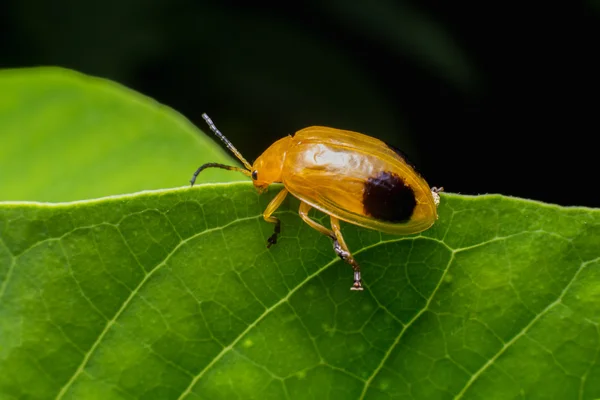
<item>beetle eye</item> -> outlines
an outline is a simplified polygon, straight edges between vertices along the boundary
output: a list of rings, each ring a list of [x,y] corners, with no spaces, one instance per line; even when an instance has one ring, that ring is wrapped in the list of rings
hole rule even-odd
[[[255,170],[254,170],[251,175],[251,176],[253,180],[257,180],[258,172]]]

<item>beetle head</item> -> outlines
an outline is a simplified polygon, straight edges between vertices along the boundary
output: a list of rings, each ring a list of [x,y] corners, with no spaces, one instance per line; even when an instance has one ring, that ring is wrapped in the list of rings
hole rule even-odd
[[[252,167],[251,175],[254,185],[259,192],[264,192],[271,183],[280,183],[282,180],[282,171],[286,153],[290,143],[291,136],[287,136],[275,142],[264,152],[257,158]]]

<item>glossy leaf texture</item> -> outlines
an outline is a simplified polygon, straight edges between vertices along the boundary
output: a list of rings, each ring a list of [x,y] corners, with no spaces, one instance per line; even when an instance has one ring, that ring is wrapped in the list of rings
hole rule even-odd
[[[203,134],[186,119],[175,111],[149,98],[108,80],[88,76],[60,68],[25,68],[0,71],[0,200],[67,201],[87,199],[152,189],[183,186],[197,167],[205,162],[237,163],[210,137]],[[243,175],[212,169],[203,173],[201,180],[205,182],[220,182],[246,179]]]
[[[362,266],[366,291],[351,292],[352,270],[334,255],[330,240],[302,223],[297,214],[298,200],[288,198],[276,215],[282,218],[282,237],[276,246],[265,248],[273,227],[260,217],[276,189],[259,196],[249,182],[175,189],[64,204],[0,203],[0,398],[57,399],[415,399],[598,398],[600,387],[600,209],[566,208],[495,195],[473,197],[443,194],[438,223],[420,235],[392,236],[343,224],[346,241]]]

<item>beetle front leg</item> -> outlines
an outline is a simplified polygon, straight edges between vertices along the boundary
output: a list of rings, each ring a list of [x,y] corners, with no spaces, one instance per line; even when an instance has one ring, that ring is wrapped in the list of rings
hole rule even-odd
[[[288,193],[287,189],[282,189],[273,199],[269,204],[263,214],[263,217],[265,221],[275,224],[274,232],[268,239],[267,249],[271,247],[271,245],[276,244],[278,236],[281,231],[281,223],[279,219],[272,216],[273,212],[281,205],[285,198]]]
[[[274,217],[271,216],[271,217],[264,219],[268,222],[275,223],[274,232],[267,240],[267,248],[268,248],[272,247],[270,246],[277,243],[277,238],[281,231],[281,222],[278,218]]]

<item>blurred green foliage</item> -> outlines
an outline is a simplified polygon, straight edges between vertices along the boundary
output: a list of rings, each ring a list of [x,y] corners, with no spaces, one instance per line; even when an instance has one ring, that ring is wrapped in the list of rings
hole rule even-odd
[[[150,99],[110,81],[90,77],[72,71],[55,68],[32,68],[0,71],[0,131],[3,139],[0,148],[0,200],[20,200],[58,202],[87,199],[146,190],[182,186],[186,185],[196,168],[204,162],[238,163],[177,112]],[[242,175],[212,168],[201,175],[198,181],[215,182],[247,179]]]

